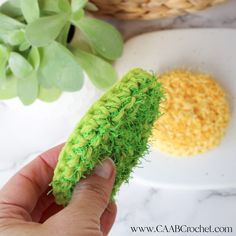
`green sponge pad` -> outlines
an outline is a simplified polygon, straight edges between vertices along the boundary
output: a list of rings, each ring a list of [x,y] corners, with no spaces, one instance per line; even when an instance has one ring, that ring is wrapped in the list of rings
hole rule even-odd
[[[81,120],[69,138],[60,155],[51,185],[53,193],[58,204],[67,205],[71,198],[76,183],[90,173],[92,169],[106,157],[112,158],[116,166],[116,178],[112,193],[113,199],[123,182],[128,182],[133,167],[139,163],[139,158],[147,152],[148,148],[148,141],[154,121],[159,117],[159,105],[162,100],[163,96],[161,85],[155,76],[141,69],[133,69],[119,81],[95,103]]]

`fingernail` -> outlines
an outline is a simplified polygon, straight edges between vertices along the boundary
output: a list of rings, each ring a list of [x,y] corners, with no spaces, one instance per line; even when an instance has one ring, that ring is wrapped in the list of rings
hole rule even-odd
[[[106,159],[106,160],[102,162],[103,163],[95,167],[94,172],[96,175],[105,179],[109,179],[111,177],[114,167],[113,161],[110,159]]]

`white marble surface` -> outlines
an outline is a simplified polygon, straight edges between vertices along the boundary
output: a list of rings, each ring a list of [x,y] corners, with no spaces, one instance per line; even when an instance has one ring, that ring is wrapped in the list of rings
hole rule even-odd
[[[130,226],[149,226],[177,224],[185,224],[191,226],[205,225],[220,226],[229,226],[233,227],[234,232],[227,235],[236,235],[236,189],[232,189],[221,191],[196,191],[161,189],[157,189],[144,186],[133,179],[129,185],[124,185],[117,197],[118,211],[117,219],[110,235],[115,236],[144,235],[152,235],[152,233],[131,233]],[[99,95],[99,92],[86,80],[86,85],[80,94],[64,95],[59,101],[54,104],[48,105],[38,102],[30,108],[22,108],[17,100],[0,102],[0,186],[2,186],[13,173],[39,153],[53,145],[59,143],[65,139],[71,131],[76,122],[86,110],[87,106],[93,102]],[[159,29],[205,27],[236,28],[236,0],[232,0],[228,3],[196,14],[170,19],[147,22],[137,22],[113,21],[122,31],[127,38],[139,33]],[[174,234],[156,234],[159,235],[191,235],[178,233]],[[193,235],[203,235],[198,232]],[[225,235],[223,233],[215,235]]]

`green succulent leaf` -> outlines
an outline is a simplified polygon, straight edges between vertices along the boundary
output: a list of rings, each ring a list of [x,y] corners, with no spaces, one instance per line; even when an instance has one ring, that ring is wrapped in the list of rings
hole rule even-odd
[[[20,0],[21,4],[21,9],[25,19],[28,23],[30,23],[39,18],[40,14],[39,6],[38,1],[38,0]]]
[[[53,83],[52,79],[51,79],[48,77],[43,75],[43,72],[44,74],[46,69],[47,71],[47,67],[44,67],[43,65],[44,62],[42,62],[42,57],[41,59],[41,64],[39,70],[38,71],[38,79],[40,86],[44,87],[46,89],[50,89],[54,87],[54,83]],[[40,69],[42,67],[44,68]]]
[[[40,0],[39,2],[40,8],[43,12],[50,13],[56,13],[65,12],[69,12],[71,11],[71,7],[69,1],[67,0]]]
[[[18,21],[1,13],[0,14],[0,41],[1,41],[7,44],[11,44],[12,36],[14,39],[14,34],[20,32],[20,30],[24,28],[25,26],[25,25]]]
[[[88,2],[85,7],[86,10],[91,11],[95,11],[93,12],[98,11],[98,7],[93,3],[92,2]]]
[[[117,74],[112,65],[100,58],[94,55],[81,50],[77,48],[73,50],[73,53],[76,57],[79,63],[86,72],[90,79],[96,87],[104,89],[111,87],[117,80],[118,78]]]
[[[7,47],[1,44],[0,45],[0,65],[3,63],[7,62],[7,61],[9,57],[9,51]]]
[[[40,56],[38,48],[34,47],[32,47],[29,53],[28,58],[28,62],[33,66],[34,70],[38,70],[40,63]]]
[[[3,45],[0,44],[0,87],[2,83],[3,84],[6,78],[6,68],[9,56],[9,52],[8,48]]]
[[[0,86],[0,98],[1,100],[10,99],[17,96],[17,81],[18,81],[15,77],[11,75],[12,76],[7,77],[4,81]]]
[[[56,40],[57,41],[62,44],[62,45],[67,46],[67,41],[69,32],[71,25],[70,23],[67,23],[62,30]]]
[[[58,4],[59,8],[61,11],[61,12],[65,12],[70,13],[71,11],[71,6],[69,1],[67,0],[59,0]]]
[[[19,47],[19,51],[22,52],[28,50],[31,46],[29,42],[25,40],[23,43],[22,41],[22,43]]]
[[[22,15],[22,12],[20,6],[20,1],[18,0],[8,0],[7,2],[3,3],[0,7],[0,12],[10,17],[15,18],[16,18]]]
[[[25,27],[25,25],[19,21],[16,20],[8,16],[1,13],[0,14],[0,23],[1,21],[0,28],[0,33],[5,31],[9,31],[17,29],[20,29]]]
[[[46,46],[51,43],[56,39],[67,22],[69,18],[69,15],[65,13],[61,13],[51,16],[43,17],[38,19],[30,24],[26,27],[26,37],[29,42],[34,46],[37,47],[41,47]]]
[[[5,82],[6,78],[6,66],[0,66],[0,71],[1,69],[0,74],[0,89]]]
[[[123,42],[122,38],[120,34],[112,25],[100,20],[92,18],[85,17],[76,22],[77,23],[73,22],[76,26],[78,26],[83,33],[86,37],[94,51],[105,58],[110,60],[114,60],[121,56],[123,49]]]
[[[52,81],[54,86],[64,91],[77,91],[82,87],[83,83],[83,73],[81,67],[75,59],[72,53],[66,48],[58,42],[54,42],[49,45],[43,48],[41,54],[42,56],[41,60],[40,73],[42,76],[41,80],[43,79],[47,81]]]
[[[45,102],[52,102],[56,100],[60,97],[62,93],[60,89],[54,88],[47,89],[41,86],[40,85],[38,98],[41,100]]]
[[[73,38],[71,42],[70,43],[70,47],[75,48],[79,48],[84,51],[91,53],[93,53],[93,52],[89,43],[86,37],[82,34],[81,33],[79,29],[77,28],[75,31],[75,33]]]
[[[9,44],[13,46],[21,45],[25,40],[25,34],[24,30],[15,30],[11,32],[10,32],[7,39],[8,43]]]
[[[18,78],[22,79],[29,76],[29,74],[31,74],[33,70],[33,68],[29,62],[21,55],[15,52],[11,52],[10,54],[9,61],[9,66],[12,72],[16,78]]]
[[[42,11],[48,12],[59,13],[60,11],[59,7],[58,0],[40,0],[39,3],[40,9],[42,9]]]
[[[77,12],[79,10],[83,9],[86,5],[88,2],[88,0],[72,0],[71,3],[71,7],[73,12]]]
[[[85,14],[83,9],[79,9],[81,10],[77,10],[77,11],[72,13],[71,18],[71,23],[74,25],[76,25],[79,20],[84,17]]]
[[[19,79],[17,85],[17,93],[20,99],[24,105],[29,105],[33,103],[37,98],[38,94],[38,83],[37,76],[35,72],[32,72],[31,74],[24,78]]]

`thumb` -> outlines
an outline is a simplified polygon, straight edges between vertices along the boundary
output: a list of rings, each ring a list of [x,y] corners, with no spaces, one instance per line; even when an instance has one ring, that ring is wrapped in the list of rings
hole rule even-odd
[[[87,219],[91,219],[91,218],[99,220],[109,203],[111,193],[115,178],[115,166],[114,162],[110,159],[106,159],[106,160],[96,167],[91,174],[87,178],[82,180],[75,188],[70,204],[68,206],[68,211],[75,211],[78,213],[73,215],[78,215],[79,211],[80,218]]]

